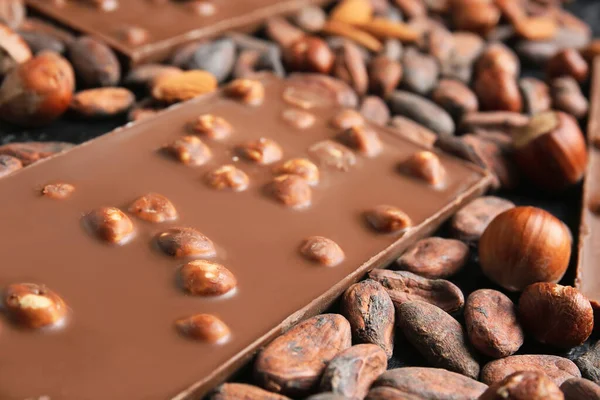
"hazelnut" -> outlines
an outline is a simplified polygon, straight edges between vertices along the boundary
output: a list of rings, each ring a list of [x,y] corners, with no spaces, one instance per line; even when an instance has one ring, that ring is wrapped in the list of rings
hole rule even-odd
[[[246,173],[233,165],[225,165],[209,172],[206,176],[206,180],[207,184],[215,189],[220,190],[230,189],[237,192],[246,190],[249,184],[249,178]]]
[[[101,207],[90,212],[84,216],[84,221],[89,229],[95,236],[104,241],[111,243],[120,244],[124,243],[131,238],[134,232],[134,226],[130,218],[118,208],[112,207]]]
[[[446,176],[446,171],[439,158],[436,154],[429,151],[422,151],[415,153],[406,160],[400,163],[399,168],[401,172],[422,180],[435,187],[443,186]]]
[[[62,115],[68,108],[72,100],[75,81],[73,69],[67,60],[55,53],[49,52],[44,52],[32,59],[21,64],[10,72],[4,80],[0,89],[0,117],[14,124],[26,126],[47,124]]]
[[[60,296],[43,285],[28,283],[21,284],[12,284],[8,286],[4,294],[4,306],[11,318],[24,327],[36,329],[60,323],[66,317],[68,309],[66,305]]]
[[[516,130],[513,136],[515,161],[535,185],[547,190],[559,190],[578,182],[583,176],[587,162],[587,154],[585,140],[577,122],[574,118],[565,113],[549,111],[533,116],[525,127]]]
[[[323,265],[329,267],[335,266],[341,263],[345,257],[344,252],[338,244],[332,240],[321,236],[311,236],[304,240],[300,248],[300,253],[309,260]]]
[[[520,371],[512,374],[488,387],[479,398],[479,400],[564,400],[564,396],[559,388],[545,373],[538,371]]]
[[[575,288],[554,283],[539,282],[529,285],[520,296],[518,307],[519,318],[524,329],[542,343],[566,349],[577,346],[585,342],[591,334],[594,325],[593,310],[589,300]]]
[[[365,124],[364,118],[359,112],[353,109],[345,109],[340,111],[334,115],[330,122],[333,127],[337,129],[345,130],[355,126],[361,126]]]
[[[130,206],[128,211],[141,219],[151,222],[159,223],[176,220],[178,216],[176,209],[169,199],[162,195],[155,193],[150,193],[136,199]]]
[[[63,199],[67,198],[75,191],[75,187],[73,185],[66,183],[58,183],[54,184],[49,184],[44,186],[41,192],[43,196],[54,199]]]
[[[571,235],[565,224],[549,213],[541,209],[533,207],[515,207],[496,216],[488,226],[481,237],[479,244],[479,256],[482,269],[487,277],[504,288],[511,291],[519,291],[531,284],[537,282],[558,282],[564,274],[568,266],[571,252]]]
[[[180,268],[180,276],[183,287],[188,294],[203,296],[216,296],[223,295],[235,289],[237,285],[237,281],[234,275],[224,266],[217,263],[204,260],[195,260],[187,263]]]
[[[224,87],[224,93],[228,96],[249,105],[256,106],[262,104],[265,95],[264,91],[264,87],[262,83],[256,80],[248,79],[236,79]]]
[[[295,109],[290,108],[283,111],[282,116],[283,120],[290,124],[292,126],[298,129],[307,129],[313,126],[316,120],[314,115],[307,111]]]
[[[375,207],[366,213],[366,218],[371,227],[377,231],[385,233],[396,233],[405,231],[412,226],[412,222],[409,216],[397,207],[386,205],[381,205]]]
[[[340,135],[340,139],[347,145],[368,157],[375,157],[382,151],[383,145],[377,133],[370,128],[360,125],[356,125],[347,129]]]
[[[320,165],[342,171],[348,171],[352,167],[356,165],[356,157],[352,151],[346,147],[340,144],[330,140],[325,140],[312,145],[309,149],[309,153]]]
[[[305,180],[308,184],[314,186],[318,184],[319,180],[319,170],[317,166],[309,160],[304,158],[295,158],[287,161],[281,165],[275,168],[274,172],[279,175],[295,175],[299,176]]]
[[[477,61],[476,66],[475,65],[478,74],[487,70],[498,70],[508,74],[513,77],[518,77],[520,72],[520,62],[518,57],[512,50],[502,43],[492,43],[486,48]]]
[[[325,41],[317,37],[311,36],[302,36],[285,49],[283,56],[290,69],[297,71],[315,72],[324,74],[328,74],[332,70],[335,57],[333,53]]]
[[[523,103],[516,77],[499,69],[490,68],[484,70],[477,74],[474,84],[474,90],[477,95],[482,110],[497,111],[504,111],[521,112]]]
[[[311,203],[312,195],[312,191],[308,182],[301,177],[296,175],[290,175],[286,174],[275,177],[270,185],[270,190],[274,198],[286,206],[294,208],[303,208],[308,207]]]
[[[214,257],[216,254],[216,250],[212,241],[203,234],[194,228],[182,227],[175,227],[162,232],[156,235],[156,241],[159,248],[168,255],[178,258],[191,257]]]
[[[204,164],[210,160],[212,156],[212,153],[209,147],[201,141],[198,137],[191,135],[185,135],[164,146],[164,150],[183,164],[193,166],[199,166]]]
[[[233,130],[231,124],[221,117],[215,116],[211,114],[205,114],[200,116],[199,116],[193,124],[192,129],[194,133],[211,139],[220,140],[230,136]]]
[[[587,63],[580,53],[576,50],[572,48],[567,48],[556,53],[549,61],[546,67],[546,71],[549,78],[554,78],[564,76],[571,76],[581,83],[585,82],[587,80],[589,72],[589,68]]]
[[[220,344],[226,342],[231,335],[229,327],[221,320],[216,316],[209,314],[197,314],[190,317],[180,319],[175,322],[176,327],[179,331],[182,334],[193,339],[215,344]]]
[[[267,165],[279,161],[283,156],[283,150],[274,140],[262,137],[258,139],[237,147],[237,151],[241,157],[254,162],[260,165]]]

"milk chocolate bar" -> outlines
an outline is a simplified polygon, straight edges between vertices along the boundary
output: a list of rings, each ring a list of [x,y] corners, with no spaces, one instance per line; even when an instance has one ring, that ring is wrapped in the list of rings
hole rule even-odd
[[[91,35],[104,41],[129,59],[131,63],[152,62],[162,61],[170,55],[174,48],[188,42],[214,36],[227,31],[238,30],[249,31],[271,16],[290,13],[310,4],[326,2],[323,0],[214,0],[200,1],[150,0],[72,0],[64,1],[26,0],[27,5],[37,12],[76,31]]]
[[[342,291],[370,270],[387,264],[418,239],[430,234],[449,216],[488,187],[491,176],[476,167],[442,153],[434,153],[383,128],[369,125],[341,106],[354,104],[357,100],[344,85],[330,77],[299,74],[284,81],[266,74],[258,80],[235,80],[222,90],[175,106],[156,117],[134,123],[20,171],[0,181],[0,210],[4,239],[0,245],[4,310],[0,317],[0,399],[9,400],[32,398],[71,399],[197,399],[250,359],[257,348],[302,319],[323,311]]]

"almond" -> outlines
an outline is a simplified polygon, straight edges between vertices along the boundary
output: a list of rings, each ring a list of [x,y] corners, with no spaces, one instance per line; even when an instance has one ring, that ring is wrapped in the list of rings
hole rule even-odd
[[[324,25],[323,32],[328,35],[338,35],[347,38],[364,47],[376,53],[382,49],[382,43],[373,35],[346,23],[334,20],[330,20]]]
[[[331,19],[337,21],[349,24],[360,24],[367,23],[372,18],[373,12],[373,8],[371,2],[368,0],[343,0],[333,9],[330,15]]]
[[[382,18],[375,18],[368,22],[360,25],[361,29],[379,38],[393,38],[401,40],[403,42],[415,42],[421,37],[418,31],[406,24],[400,22],[396,22]]]
[[[547,40],[554,38],[557,32],[558,27],[555,19],[548,16],[540,16],[536,17],[532,17],[520,19],[514,22],[514,27],[517,33],[523,38],[536,41]]]
[[[189,71],[162,77],[156,81],[152,91],[152,96],[157,100],[169,103],[174,103],[188,100],[197,96],[214,91],[217,87],[217,80],[213,75],[205,71],[199,70]]]
[[[132,107],[135,101],[135,97],[133,93],[127,89],[115,87],[103,87],[105,88],[87,89],[75,94],[70,105],[70,109],[79,115],[92,118],[97,117],[113,116],[124,113]]]

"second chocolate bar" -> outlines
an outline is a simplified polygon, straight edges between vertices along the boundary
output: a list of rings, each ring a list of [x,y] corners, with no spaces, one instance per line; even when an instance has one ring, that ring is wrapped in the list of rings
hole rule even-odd
[[[47,396],[53,400],[196,399],[251,357],[255,349],[297,321],[325,309],[343,290],[369,270],[390,263],[407,245],[430,233],[459,207],[484,191],[491,181],[485,172],[447,155],[433,153],[382,128],[367,125],[344,131],[344,124],[362,122],[351,112],[340,113],[340,103],[354,103],[353,95],[328,77],[298,75],[285,82],[269,76],[260,81],[235,81],[223,91],[170,108],[159,116],[128,126],[18,172],[0,181],[0,219],[4,233],[0,248],[4,309],[0,319],[0,399],[17,400]]]

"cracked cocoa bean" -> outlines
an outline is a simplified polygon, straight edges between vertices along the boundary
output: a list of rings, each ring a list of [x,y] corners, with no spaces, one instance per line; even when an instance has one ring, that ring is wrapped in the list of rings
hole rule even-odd
[[[432,279],[449,277],[461,270],[467,261],[469,254],[469,249],[465,244],[457,240],[434,237],[430,237],[419,241],[408,249],[397,261],[397,265],[399,269],[411,272],[424,277]]]
[[[405,91],[398,90],[391,94],[389,101],[391,110],[395,114],[399,114],[415,121],[430,129],[440,135],[452,135],[456,129],[453,121],[449,114],[436,104],[429,100],[416,94]]]
[[[575,364],[577,365],[581,372],[584,378],[588,379],[595,382],[595,383],[600,384],[600,341],[597,341],[582,355],[575,360]]]
[[[481,381],[489,385],[496,383],[515,372],[522,371],[539,371],[544,373],[554,381],[557,385],[561,385],[565,381],[574,377],[581,377],[581,373],[575,364],[571,361],[562,357],[551,355],[514,355],[504,358],[489,362],[481,369]]]

